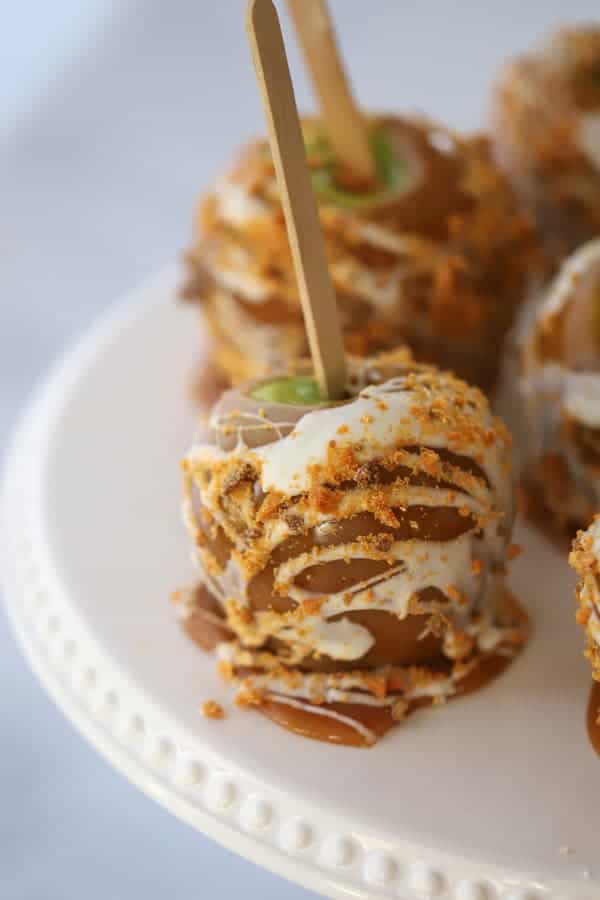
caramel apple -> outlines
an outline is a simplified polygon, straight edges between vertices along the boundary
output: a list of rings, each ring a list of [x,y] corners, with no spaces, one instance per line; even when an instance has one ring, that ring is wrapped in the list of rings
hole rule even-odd
[[[503,69],[495,91],[493,113],[493,136],[497,158],[510,177],[525,205],[534,217],[546,242],[551,260],[555,262],[600,232],[600,26],[591,23],[559,28],[538,47],[510,61]]]
[[[187,632],[205,648],[215,647],[221,672],[236,685],[238,703],[256,708],[291,730],[311,737],[345,744],[370,745],[416,706],[443,701],[478,686],[499,672],[521,648],[527,635],[526,616],[504,586],[514,512],[508,433],[491,414],[483,393],[451,375],[414,361],[406,350],[363,360],[349,359],[346,399],[326,403],[307,365],[292,374],[264,376],[224,393],[209,415],[207,440],[193,445],[184,460],[184,518],[197,555],[202,584],[183,596],[181,610]]]
[[[482,137],[462,137],[446,128],[415,117],[373,116],[369,121],[370,144],[377,171],[377,182],[366,190],[338,166],[321,122],[308,119],[303,120],[304,139],[347,351],[362,357],[408,342],[417,358],[454,371],[471,382],[490,389],[496,378],[504,337],[524,297],[538,254],[530,222],[519,210],[509,184],[493,162],[488,141]],[[184,294],[201,306],[213,339],[214,359],[210,362],[233,383],[258,376],[308,354],[297,288],[273,163],[265,140],[247,146],[229,172],[221,178],[200,204],[194,241],[187,254],[188,279]]]
[[[588,525],[594,513],[600,506],[600,240],[595,240],[582,247],[565,262],[543,297],[527,330],[523,345],[521,386],[527,423],[525,471],[523,489],[526,507],[535,521],[542,522],[556,533],[567,533],[571,538],[577,529]]]

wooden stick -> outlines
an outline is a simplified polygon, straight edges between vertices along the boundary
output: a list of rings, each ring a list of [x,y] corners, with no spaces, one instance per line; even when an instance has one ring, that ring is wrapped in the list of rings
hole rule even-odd
[[[341,163],[343,168],[349,170],[363,189],[371,187],[377,177],[369,145],[366,123],[354,100],[338,47],[332,22],[325,0],[286,0],[305,60],[336,157]]]
[[[346,385],[346,363],[335,295],[330,278],[318,211],[307,164],[303,138],[277,12],[271,0],[250,0],[247,10],[247,27],[257,78],[263,101],[268,126],[270,146],[277,176],[310,349],[317,379],[324,397],[333,400],[343,399]]]

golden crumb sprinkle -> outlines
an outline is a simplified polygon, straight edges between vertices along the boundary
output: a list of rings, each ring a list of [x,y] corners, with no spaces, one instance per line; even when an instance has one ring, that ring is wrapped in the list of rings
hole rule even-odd
[[[382,699],[386,697],[387,691],[387,680],[385,675],[365,675],[363,679],[364,687],[376,697]]]
[[[214,719],[223,719],[225,715],[223,708],[219,703],[213,700],[207,700],[202,704],[201,709],[202,715],[207,718]]]
[[[311,507],[325,513],[334,513],[340,502],[340,498],[338,494],[328,488],[316,486],[309,491],[308,502]]]
[[[225,681],[231,682],[234,678],[234,668],[231,662],[224,660],[219,660],[217,667],[217,671]]]
[[[374,420],[373,416],[367,414],[362,416],[360,420],[362,424],[367,425],[372,424]]]
[[[480,559],[473,559],[471,565],[471,570],[474,575],[481,575],[483,568],[483,561]]]
[[[327,597],[317,597],[313,598],[308,598],[303,600],[302,605],[302,610],[308,615],[319,615],[321,608],[326,601]]]
[[[584,626],[588,623],[591,616],[591,609],[587,608],[578,608],[575,614],[575,617],[578,624]]]
[[[265,700],[264,694],[261,690],[253,688],[248,685],[244,685],[243,690],[238,693],[235,699],[236,706],[244,707],[261,706]]]
[[[341,435],[345,434],[349,432],[349,428],[347,424],[343,424],[339,426],[337,430],[337,434]]]
[[[523,551],[521,547],[517,544],[513,544],[509,545],[507,552],[507,557],[510,561],[514,559],[521,555]]]

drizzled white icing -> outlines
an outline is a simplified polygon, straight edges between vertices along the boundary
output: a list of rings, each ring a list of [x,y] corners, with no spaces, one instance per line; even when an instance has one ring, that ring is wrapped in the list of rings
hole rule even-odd
[[[249,193],[246,185],[231,177],[227,177],[219,180],[214,189],[218,212],[223,221],[235,227],[242,227],[265,215],[269,209],[263,201]]]

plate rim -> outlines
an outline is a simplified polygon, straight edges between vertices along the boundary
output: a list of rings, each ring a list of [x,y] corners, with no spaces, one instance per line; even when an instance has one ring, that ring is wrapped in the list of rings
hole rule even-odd
[[[223,764],[199,740],[192,751],[179,743],[167,716],[161,721],[158,707],[150,705],[143,689],[128,679],[80,619],[57,579],[36,524],[37,482],[42,475],[37,452],[60,409],[60,399],[69,385],[124,323],[145,314],[152,294],[171,296],[179,279],[179,267],[172,264],[107,310],[53,367],[33,394],[13,432],[4,461],[0,509],[0,533],[2,537],[2,580],[8,617],[18,643],[33,672],[59,708],[86,739],[130,781],[180,819],[240,855],[292,881],[332,898],[347,898],[350,893],[365,900],[395,896],[407,899],[439,896],[451,900],[531,900],[591,900],[599,888],[592,882],[543,882],[537,874],[515,872],[500,864],[469,859],[400,840],[393,852],[375,847],[368,834],[339,822],[318,807],[257,782]]]

